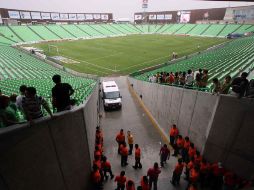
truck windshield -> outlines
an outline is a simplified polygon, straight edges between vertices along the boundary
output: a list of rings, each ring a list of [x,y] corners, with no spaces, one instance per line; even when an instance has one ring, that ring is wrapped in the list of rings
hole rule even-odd
[[[108,99],[116,99],[120,97],[120,92],[116,91],[114,92],[106,92],[105,94],[105,98]]]

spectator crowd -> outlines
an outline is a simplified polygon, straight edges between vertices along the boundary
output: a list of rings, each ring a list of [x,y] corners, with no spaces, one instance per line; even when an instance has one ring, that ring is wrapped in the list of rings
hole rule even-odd
[[[200,70],[194,72],[190,69],[186,72],[174,72],[176,73],[170,72],[158,72],[154,75],[148,77],[149,82],[155,83],[159,83],[172,85],[186,88],[193,89],[197,88],[204,91],[210,91],[207,87],[209,80],[209,74],[208,76],[209,71],[206,69],[198,69]],[[236,77],[236,78],[232,80],[231,76],[227,75],[222,83],[216,77],[212,79],[212,84],[213,82],[212,88],[211,90],[213,94],[228,94],[239,97],[240,98],[246,96],[244,97],[253,98],[254,96],[254,79],[250,80],[250,82],[247,78],[249,73],[243,72],[240,77]]]
[[[36,87],[28,87],[25,85],[21,85],[19,91],[20,91],[20,95],[13,94],[9,96],[4,95],[0,90],[0,128],[28,121],[32,123],[34,119],[40,118],[44,116],[42,107],[44,108],[50,116],[51,118],[54,117],[50,106],[44,97],[37,95]],[[61,75],[53,75],[52,79],[55,85],[52,89],[52,104],[53,110],[59,112],[71,109],[73,102],[70,97],[74,92],[71,86],[67,83],[61,83]]]
[[[251,187],[254,187],[254,180],[246,180],[240,177],[232,171],[224,168],[222,163],[220,162],[209,163],[201,154],[187,135],[184,139],[179,133],[179,131],[176,125],[172,125],[169,131],[170,145],[175,152],[171,155],[177,157],[177,162],[173,170],[172,177],[170,181],[173,186],[179,186],[181,182],[181,175],[185,175],[184,179],[187,181],[186,186],[181,189],[192,190],[206,189],[217,190],[230,190],[243,189]],[[165,165],[170,158],[170,149],[166,143],[159,149],[160,165],[156,162],[146,172],[137,183],[131,178],[126,176],[125,170],[122,170],[119,175],[114,176],[111,165],[103,151],[103,137],[101,128],[97,126],[96,131],[94,157],[91,178],[94,190],[102,190],[105,183],[107,183],[109,176],[116,184],[116,190],[157,190],[158,179]],[[127,133],[127,142],[126,139],[125,134],[122,128],[116,136],[116,140],[118,148],[117,153],[121,155],[121,167],[126,168],[128,165],[128,157],[133,154],[133,149],[134,139],[133,135],[129,130]],[[142,169],[141,156],[142,151],[140,145],[136,144],[134,152],[135,162],[133,166],[133,170]]]

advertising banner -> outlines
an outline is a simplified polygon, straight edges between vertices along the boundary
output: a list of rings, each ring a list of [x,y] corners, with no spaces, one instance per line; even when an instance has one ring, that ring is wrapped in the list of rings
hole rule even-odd
[[[97,20],[101,19],[101,18],[100,14],[94,14],[93,17],[96,21]]]
[[[85,20],[93,20],[93,15],[91,14],[85,14]]]
[[[149,20],[156,20],[156,15],[155,14],[151,14],[150,16],[149,14]]]
[[[40,12],[31,12],[31,15],[32,19],[38,19],[36,20],[41,19],[41,15]]]
[[[51,16],[52,20],[60,20],[60,18],[59,13],[51,13]]]
[[[20,18],[23,19],[31,19],[31,17],[30,12],[20,11]]]
[[[77,15],[75,14],[69,14],[69,20],[77,20]]]
[[[50,20],[51,18],[50,13],[41,13],[41,18],[45,20]]]
[[[181,23],[188,23],[190,21],[190,17],[191,13],[190,11],[181,11],[180,22]]]
[[[66,13],[60,13],[60,19],[63,20],[68,20],[68,14]]]
[[[101,17],[102,20],[108,20],[109,18],[110,17],[106,14],[102,14]]]
[[[134,16],[135,18],[135,20],[142,20],[142,15],[140,14],[138,14]]]
[[[19,11],[8,11],[9,17],[10,18],[16,19],[20,19],[20,16]]]
[[[157,20],[164,20],[165,19],[164,14],[158,14],[157,16]]]
[[[165,14],[165,20],[172,20],[172,14]]]
[[[85,14],[77,14],[77,20],[85,20]]]

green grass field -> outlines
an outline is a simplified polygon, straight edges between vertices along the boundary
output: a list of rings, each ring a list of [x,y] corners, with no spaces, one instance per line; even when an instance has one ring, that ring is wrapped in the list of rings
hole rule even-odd
[[[64,66],[79,72],[94,74],[101,76],[118,75],[125,75],[138,70],[151,66],[164,63],[170,59],[173,52],[177,52],[179,57],[191,54],[198,51],[198,46],[200,46],[200,51],[212,46],[226,41],[226,39],[182,36],[162,35],[131,35],[131,36],[97,39],[71,41],[37,44],[33,46],[44,50],[45,53],[50,56],[57,55],[63,56],[79,62],[74,64],[64,64]],[[57,46],[59,50],[59,54],[58,55],[54,47],[49,53],[48,48],[49,43],[51,45]]]

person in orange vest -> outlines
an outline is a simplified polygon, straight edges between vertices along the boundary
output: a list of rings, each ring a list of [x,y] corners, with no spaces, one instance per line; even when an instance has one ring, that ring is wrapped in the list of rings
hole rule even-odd
[[[170,181],[172,184],[172,185],[176,186],[174,185],[179,185],[180,181],[180,179],[184,166],[182,159],[178,159],[178,163],[177,163],[173,172],[172,180]]]
[[[186,136],[184,140],[184,145],[182,151],[182,158],[185,163],[188,163],[189,159],[188,156],[188,152],[190,145],[191,142],[190,141],[188,136]]]
[[[93,165],[96,165],[100,171],[101,169],[101,160],[100,156],[96,155],[94,160],[93,161]]]
[[[184,140],[181,135],[178,135],[178,137],[176,141],[175,150],[173,155],[171,156],[176,156],[180,153],[181,153],[184,146]]]
[[[126,190],[135,190],[135,185],[133,181],[129,179],[126,183]]]
[[[159,174],[161,173],[161,169],[160,171],[159,166],[157,162],[156,163],[155,161],[154,166],[153,168],[149,168],[148,172],[147,170],[147,175],[149,178],[149,183],[150,189],[151,189],[153,185],[153,190],[157,190],[157,185]]]
[[[99,126],[97,126],[96,129],[96,139],[95,137],[96,141],[97,141],[101,144],[103,145],[103,134]]]
[[[129,147],[129,155],[132,155],[133,147],[134,140],[133,136],[130,131],[127,132],[127,136]]]
[[[127,163],[128,159],[128,154],[129,154],[127,146],[125,142],[124,141],[123,146],[120,151],[121,157],[121,165],[122,167],[128,165],[128,161]]]
[[[189,159],[195,156],[196,152],[196,148],[194,147],[194,143],[190,143],[190,146],[188,151],[188,155]]]
[[[177,129],[175,124],[173,124],[171,128],[169,133],[170,135],[170,143],[173,148],[174,148],[175,144],[175,140],[179,133],[178,129]]]
[[[103,189],[102,184],[102,178],[98,168],[97,165],[93,165],[93,170],[91,174],[91,178],[92,184],[94,190],[99,190]]]
[[[118,154],[120,154],[120,145],[124,143],[125,141],[125,137],[123,129],[122,128],[118,134],[117,133],[116,140],[118,144]]]
[[[212,188],[215,189],[220,189],[222,186],[223,182],[224,168],[223,169],[222,164],[223,163],[220,162],[212,164],[211,168],[212,174]]]
[[[102,167],[103,172],[103,176],[104,176],[106,180],[108,180],[108,176],[107,173],[109,173],[112,180],[114,177],[114,175],[113,175],[110,162],[106,159],[108,158],[104,156],[102,159],[101,167]]]
[[[170,156],[170,151],[166,144],[165,144],[161,147],[160,151],[159,156],[160,154],[160,161],[161,167],[164,167],[164,161],[166,164],[166,160],[169,160]]]
[[[196,151],[196,154],[194,156],[194,161],[195,165],[198,165],[199,166],[202,160],[202,156],[201,156],[199,151]]]
[[[189,176],[190,172],[189,174],[190,170],[194,167],[194,157],[192,157],[188,163],[187,165],[186,163],[186,169],[185,174],[186,176],[185,178],[188,182],[189,180]]]
[[[135,165],[132,167],[135,169],[140,168],[141,170],[142,166],[142,165],[140,161],[141,159],[141,149],[140,149],[138,144],[135,144]]]
[[[209,170],[209,163],[207,163],[206,159],[203,158],[201,163],[200,164],[200,184],[202,188],[205,186],[208,180]]]
[[[236,181],[236,176],[233,172],[229,171],[225,172],[223,180],[224,182],[223,186],[223,190],[233,190],[235,189]]]
[[[190,174],[188,186],[189,188],[190,184],[192,184],[197,183],[199,179],[199,171],[198,166],[193,166],[195,167],[190,170]]]
[[[101,151],[100,151],[98,146],[95,146],[94,157],[94,159],[97,155],[99,158],[100,160],[102,156],[102,155]]]
[[[114,180],[117,184],[117,189],[115,190],[124,190],[125,188],[126,179],[125,175],[125,171],[121,171],[120,175],[115,177],[115,180]]]
[[[197,185],[198,184],[194,183],[192,185],[191,183],[188,189],[189,190],[198,190]]]
[[[103,151],[103,148],[101,143],[99,142],[101,141],[96,141],[95,144],[95,148],[97,146],[99,150],[101,153],[102,155]]]
[[[149,182],[148,181],[148,177],[147,176],[143,176],[141,179],[141,189],[144,190],[150,190]]]

